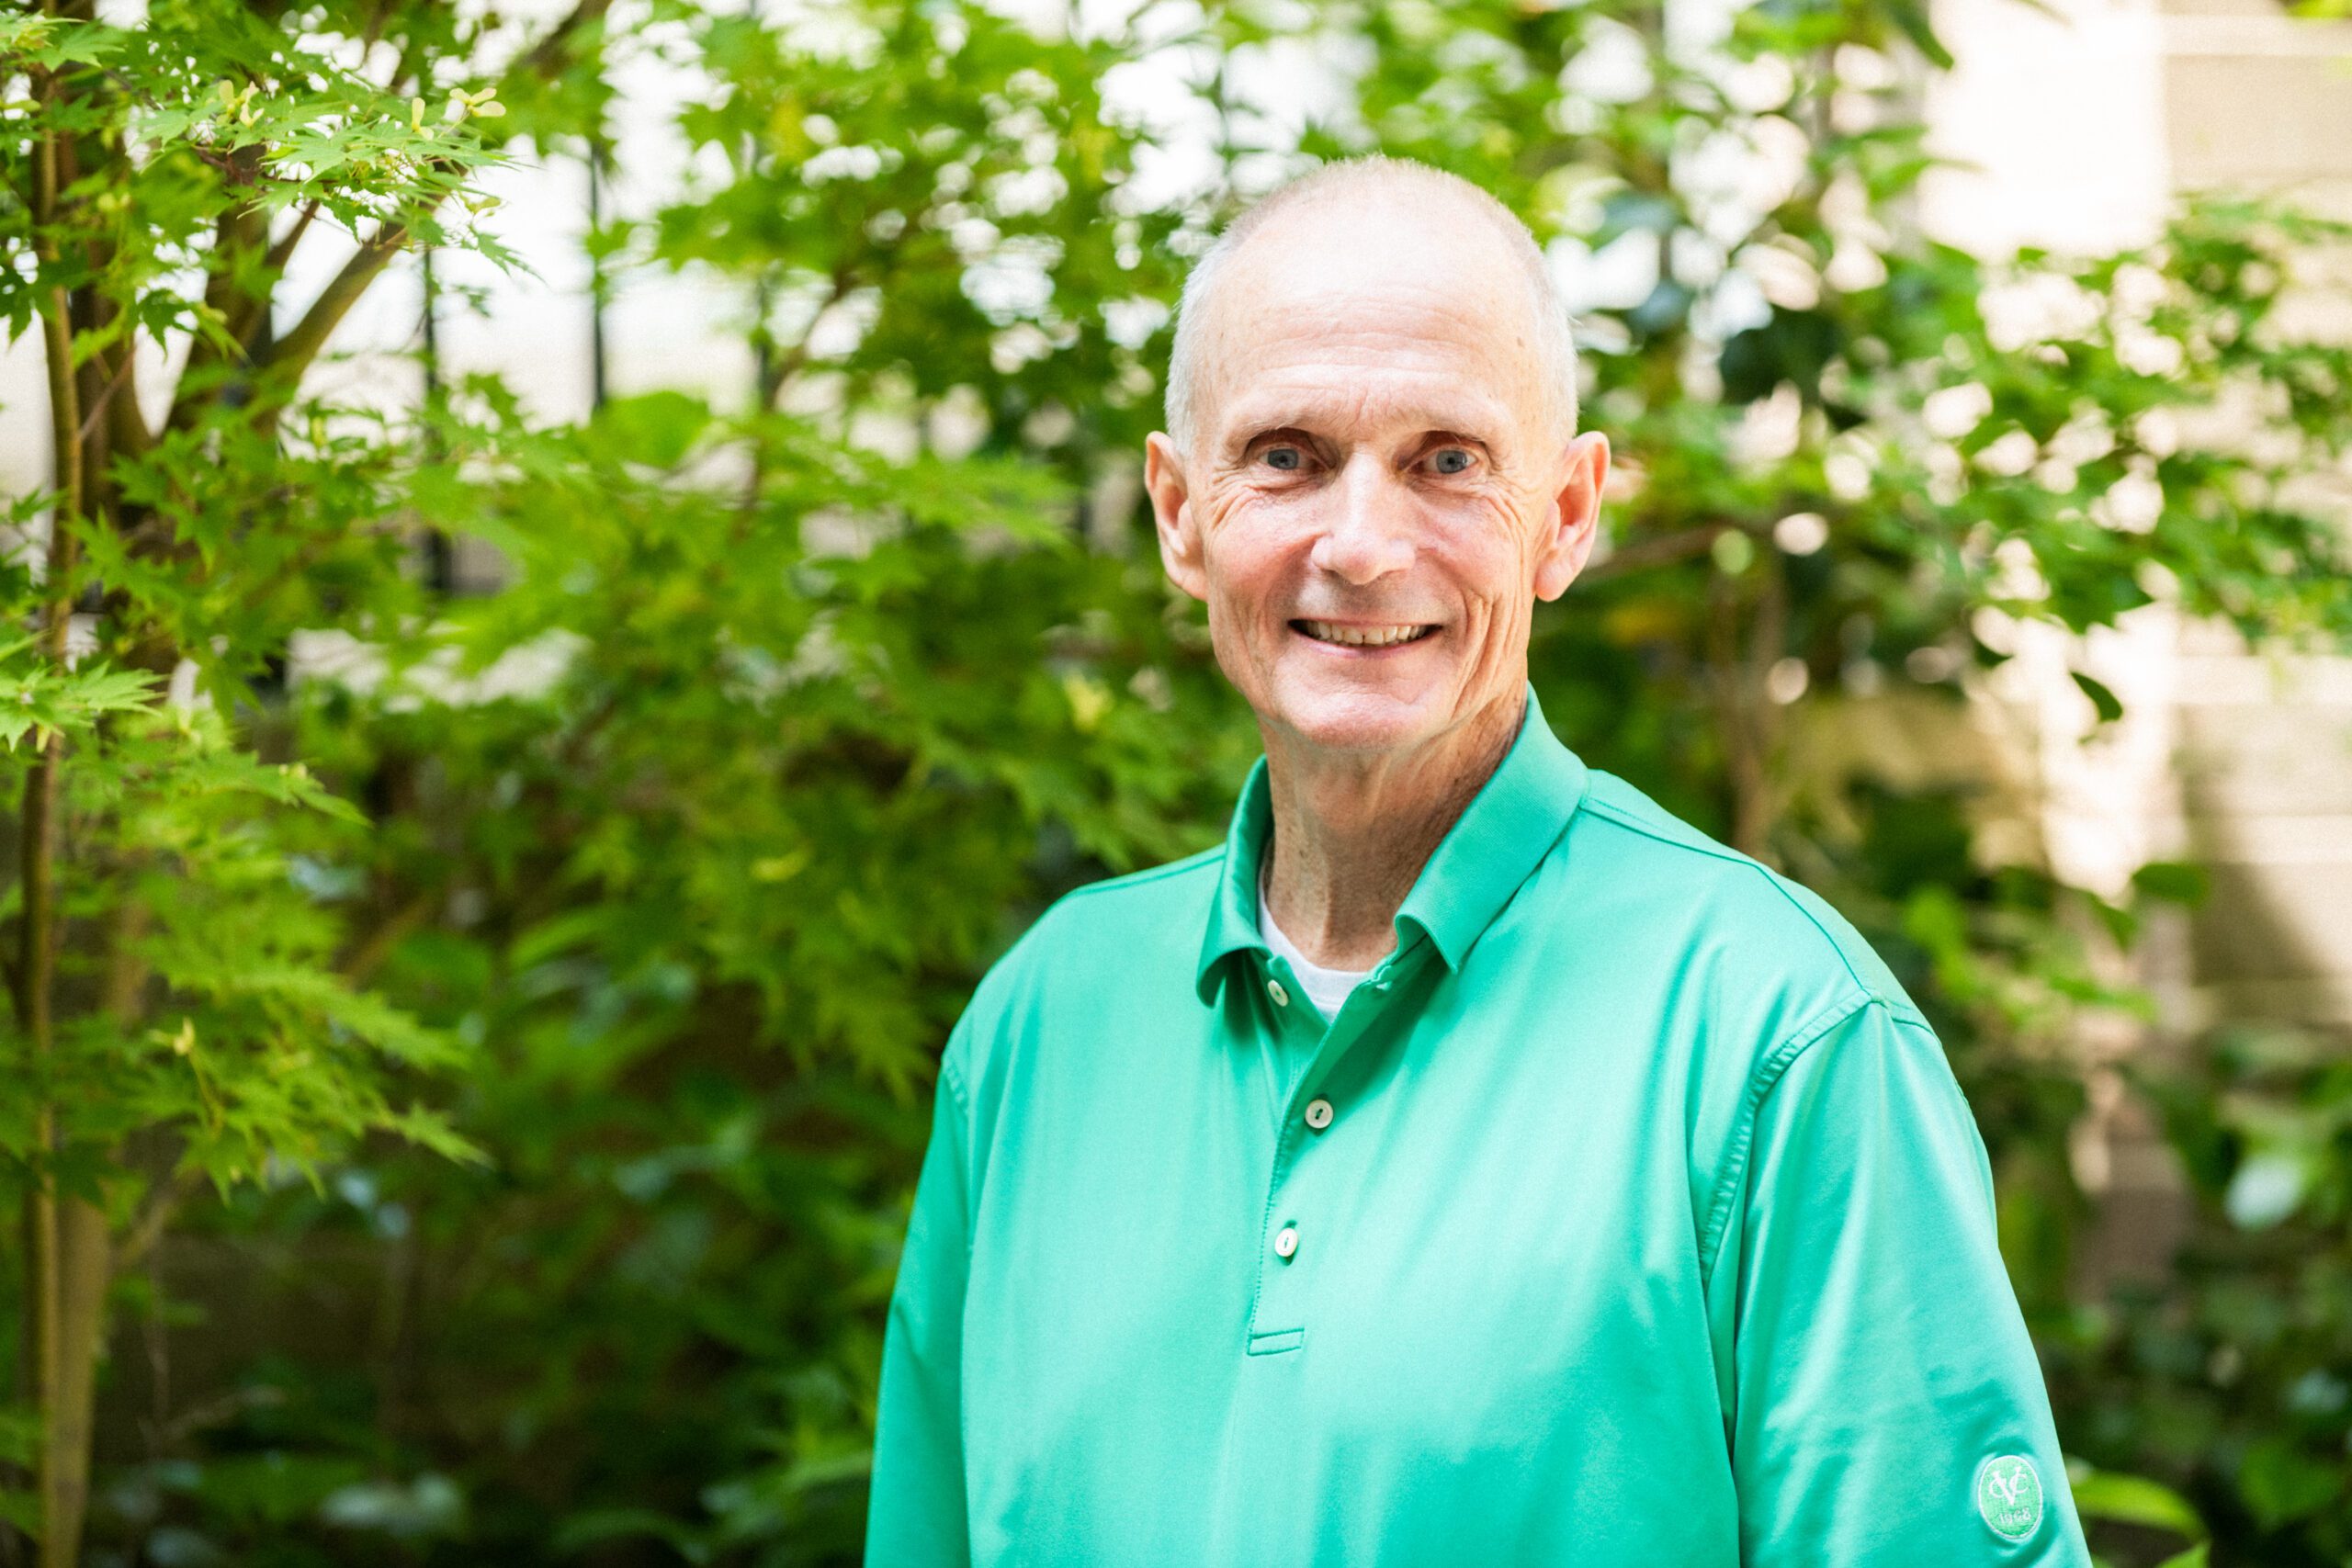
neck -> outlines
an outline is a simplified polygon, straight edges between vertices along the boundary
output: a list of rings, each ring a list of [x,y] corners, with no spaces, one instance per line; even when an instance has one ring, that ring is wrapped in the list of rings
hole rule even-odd
[[[1369,970],[1394,949],[1394,918],[1436,848],[1511,748],[1525,713],[1523,687],[1419,749],[1395,756],[1325,752],[1264,726],[1272,823],[1272,868],[1265,894],[1274,920],[1313,964],[1340,970]]]

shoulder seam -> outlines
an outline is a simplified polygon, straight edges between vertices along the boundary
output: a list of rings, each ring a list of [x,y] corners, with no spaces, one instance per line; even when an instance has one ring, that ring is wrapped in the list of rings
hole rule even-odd
[[[1903,1016],[1883,996],[1860,986],[1813,1014],[1757,1064],[1745,1089],[1723,1168],[1715,1180],[1700,1241],[1701,1286],[1702,1293],[1710,1290],[1737,1189],[1744,1184],[1758,1111],[1764,1099],[1799,1056],[1841,1023],[1874,1003],[1888,1007],[1891,1014]]]
[[[963,1080],[963,1069],[957,1065],[950,1052],[943,1051],[939,1064],[939,1081],[952,1095],[960,1117],[968,1128],[971,1120],[969,1093]]]
[[[1844,945],[1803,902],[1792,896],[1781,874],[1749,856],[1724,846],[1690,842],[1666,835],[1604,801],[1588,801],[1588,805],[1604,818],[1631,831],[1672,848],[1747,868],[1763,877],[1769,886],[1823,936],[1855,987],[1873,996],[1871,984],[1856,968]]]
[[[975,1127],[969,1095],[963,1082],[963,1069],[958,1066],[949,1051],[943,1051],[940,1060],[938,1080],[940,1090],[949,1095],[956,1115],[957,1151],[962,1168],[957,1172],[965,1207],[965,1263],[968,1269],[974,1239],[971,1217],[973,1212],[977,1157],[973,1137]]]
[[[1888,1001],[1891,1020],[1898,1024],[1913,1028],[1928,1035],[1942,1050],[1942,1042],[1930,1021],[1914,1006],[1900,1005],[1892,998],[1883,998]]]
[[[1224,855],[1226,846],[1219,844],[1171,863],[1123,875],[1103,879],[1069,889],[1062,897],[1068,899],[1149,883],[1185,874]]]

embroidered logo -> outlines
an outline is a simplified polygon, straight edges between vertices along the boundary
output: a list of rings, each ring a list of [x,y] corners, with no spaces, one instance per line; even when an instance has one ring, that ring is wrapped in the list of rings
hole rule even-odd
[[[2015,1454],[1989,1457],[1977,1471],[1974,1487],[1976,1507],[1989,1528],[2006,1540],[2021,1540],[2034,1533],[2041,1520],[2044,1497],[2037,1471],[2029,1459]]]

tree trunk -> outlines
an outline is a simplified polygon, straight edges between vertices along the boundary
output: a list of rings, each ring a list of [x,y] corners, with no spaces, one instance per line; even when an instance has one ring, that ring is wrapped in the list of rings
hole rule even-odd
[[[104,1335],[113,1248],[105,1208],[77,1196],[63,1195],[55,1201],[58,1234],[58,1359],[52,1381],[53,1403],[46,1451],[49,1457],[41,1568],[67,1568],[79,1562],[81,1540],[86,1520],[94,1433],[95,1382]]]
[[[86,1202],[60,1195],[50,1162],[55,1153],[55,1111],[45,1084],[35,1117],[39,1163],[30,1199],[31,1257],[28,1280],[40,1429],[40,1562],[42,1568],[71,1568],[76,1560],[87,1496],[89,1388],[97,1347],[85,1330],[105,1295],[105,1222],[96,1215],[95,1249]],[[64,738],[55,732],[39,739],[36,761],[27,778],[22,820],[20,946],[17,971],[17,1012],[40,1077],[47,1070],[53,1047],[55,866]],[[67,289],[53,284],[40,306],[48,377],[55,491],[44,573],[49,591],[42,630],[42,655],[54,663],[63,663],[72,613],[73,526],[84,513],[85,477],[80,385],[72,359],[74,311]],[[50,267],[61,263],[55,233],[69,152],[53,131],[43,136],[35,152],[32,216],[36,255]],[[37,89],[45,100],[58,92],[55,75],[38,73]],[[94,1257],[101,1271],[92,1291],[89,1271]]]

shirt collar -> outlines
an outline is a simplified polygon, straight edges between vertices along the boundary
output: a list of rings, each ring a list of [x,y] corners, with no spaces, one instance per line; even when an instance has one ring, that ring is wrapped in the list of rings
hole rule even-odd
[[[1550,730],[1532,684],[1527,686],[1522,726],[1508,753],[1441,842],[1415,883],[1394,921],[1400,953],[1418,933],[1427,936],[1450,969],[1458,969],[1470,948],[1557,840],[1585,796],[1589,778],[1588,766]],[[1204,1005],[1212,1002],[1223,959],[1238,951],[1269,952],[1257,919],[1258,875],[1271,834],[1272,808],[1266,761],[1262,756],[1252,765],[1235,807],[1196,973],[1196,992]]]

